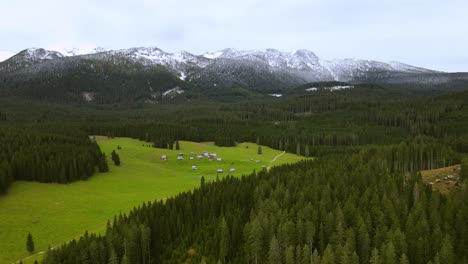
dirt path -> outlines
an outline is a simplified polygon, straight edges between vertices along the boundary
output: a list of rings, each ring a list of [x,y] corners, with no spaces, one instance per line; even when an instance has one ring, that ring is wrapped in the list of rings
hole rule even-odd
[[[278,158],[286,153],[284,150],[283,152],[272,159],[271,162],[275,162],[277,158]]]

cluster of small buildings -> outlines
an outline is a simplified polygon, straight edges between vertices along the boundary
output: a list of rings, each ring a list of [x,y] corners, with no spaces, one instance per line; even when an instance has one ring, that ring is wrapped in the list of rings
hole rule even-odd
[[[222,158],[218,157],[216,153],[212,153],[204,152],[201,154],[196,156],[197,159],[200,160],[206,158],[210,160],[213,160],[222,161]],[[184,160],[184,153],[182,152],[180,152],[177,157],[177,160]],[[195,154],[194,152],[190,152],[189,160],[194,160],[195,156]],[[165,154],[161,156],[161,160],[168,160],[168,155]]]
[[[196,156],[197,160],[206,159],[207,159],[211,161],[215,160],[218,161],[222,161],[222,158],[217,155],[216,153],[212,153],[204,152],[201,154],[195,156],[195,152],[190,152],[190,153],[189,159],[193,161]],[[181,151],[177,156],[177,160],[184,160],[184,155]],[[166,161],[168,160],[168,155],[165,154],[161,156],[161,160]],[[190,167],[193,170],[197,170],[199,166],[194,165]],[[232,173],[236,172],[236,168],[230,168],[229,172]],[[217,169],[217,173],[224,173],[223,169]]]

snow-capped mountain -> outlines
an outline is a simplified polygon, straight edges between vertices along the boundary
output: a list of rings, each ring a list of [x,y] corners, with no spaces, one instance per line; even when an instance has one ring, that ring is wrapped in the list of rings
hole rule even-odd
[[[12,57],[3,62],[0,63],[0,71],[15,71],[44,61],[57,59],[65,57],[60,52],[47,50],[40,48],[30,48],[20,52]]]
[[[387,63],[369,60],[353,59],[336,59],[329,61],[322,61],[322,65],[324,65],[330,72],[332,74],[335,81],[342,81],[351,82],[355,80],[359,80],[364,79],[370,76],[379,73],[389,73],[393,72],[408,73],[436,73],[437,71],[417,67],[397,62],[393,62]]]
[[[249,65],[256,64],[260,68],[264,68],[270,72],[282,72],[291,74],[307,81],[333,80],[338,81],[352,81],[357,78],[361,78],[369,73],[388,72],[423,73],[434,73],[434,71],[397,62],[384,63],[376,61],[353,59],[341,59],[329,61],[320,60],[318,56],[311,51],[303,49],[292,52],[284,52],[273,49],[257,50],[239,50],[230,48],[219,51],[211,52],[200,55],[195,55],[185,51],[170,53],[155,47],[140,47],[120,50],[112,50],[96,49],[87,54],[81,54],[78,49],[64,50],[63,53],[41,49],[28,49],[21,52],[6,61],[9,65],[18,64],[24,67],[43,61],[66,57],[74,57],[81,56],[89,59],[110,60],[121,58],[147,66],[160,65],[168,68],[182,79],[190,75],[194,70],[203,75],[203,69],[210,65],[231,63],[240,64],[244,63]]]
[[[370,72],[376,73],[384,71],[414,73],[434,73],[434,71],[397,62],[387,63],[367,60],[351,59],[342,59],[329,61],[320,60],[318,56],[311,51],[303,49],[292,52],[284,52],[273,49],[257,50],[239,50],[230,48],[219,51],[211,52],[200,55],[195,55],[185,51],[170,53],[155,47],[140,47],[120,50],[112,50],[96,49],[87,54],[81,54],[78,49],[64,50],[63,53],[41,49],[29,49],[22,51],[3,63],[8,62],[10,69],[14,63],[24,67],[46,60],[51,60],[60,58],[81,56],[88,59],[111,60],[117,58],[123,58],[146,66],[159,65],[167,67],[182,79],[190,75],[194,68],[198,68],[198,73],[202,72],[207,66],[220,63],[224,64],[235,63],[233,64],[245,63],[249,65],[255,64],[259,67],[263,67],[270,72],[283,72],[291,74],[307,81],[329,80],[342,81],[353,81],[353,79],[360,78]],[[19,67],[13,67],[15,71]]]
[[[141,76],[149,76],[155,72],[168,80],[164,89],[172,89],[177,86],[187,89],[179,81],[191,86],[201,88],[220,89],[234,87],[241,87],[269,94],[274,94],[309,82],[336,81],[354,83],[362,83],[397,84],[402,82],[415,83],[449,83],[453,78],[448,74],[396,62],[388,63],[370,60],[350,59],[323,60],[311,51],[303,49],[291,52],[285,52],[273,49],[255,50],[239,50],[230,48],[198,55],[183,51],[174,53],[166,52],[156,47],[139,47],[119,50],[96,49],[84,54],[77,49],[65,50],[61,52],[37,48],[27,49],[0,63],[0,76],[5,80],[28,80],[54,78],[78,78],[82,75],[86,79],[98,78],[101,86],[103,82],[112,83],[113,79],[128,75],[132,78],[144,78]],[[166,91],[153,85],[160,82],[156,78],[141,81],[154,98],[154,88],[159,89],[159,95]],[[178,80],[177,82],[167,78],[167,74]],[[124,81],[118,85],[128,86]],[[465,75],[459,76],[465,82]]]

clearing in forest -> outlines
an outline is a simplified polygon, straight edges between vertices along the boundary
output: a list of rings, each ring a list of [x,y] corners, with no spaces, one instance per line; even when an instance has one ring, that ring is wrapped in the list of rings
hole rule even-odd
[[[299,161],[305,157],[287,153],[278,157],[282,152],[264,146],[262,155],[257,155],[257,145],[252,143],[242,143],[235,147],[219,147],[206,143],[180,142],[180,150],[171,150],[148,147],[149,143],[127,138],[117,138],[95,137],[101,148],[108,157],[110,172],[96,174],[87,180],[64,185],[32,182],[15,182],[6,195],[0,197],[0,263],[9,263],[27,257],[26,246],[26,236],[30,231],[35,243],[36,253],[46,250],[49,245],[53,247],[78,237],[87,230],[91,232],[102,232],[108,220],[120,213],[126,213],[143,202],[166,198],[199,186],[202,174],[207,182],[229,175],[239,176],[250,173],[254,170],[259,171],[266,167]],[[115,167],[109,157],[113,149],[117,152],[121,160],[121,166]],[[205,158],[198,160],[196,156],[204,152],[215,153],[221,160]],[[31,263],[42,255],[34,255],[23,263]],[[183,160],[177,160],[179,152],[183,152]],[[162,154],[169,156],[166,161],[161,159]],[[224,173],[217,173],[217,169],[222,169]],[[192,151],[194,160],[189,159]],[[229,172],[233,167],[236,172]],[[196,171],[191,166],[196,166]],[[278,156],[277,160],[271,161]]]

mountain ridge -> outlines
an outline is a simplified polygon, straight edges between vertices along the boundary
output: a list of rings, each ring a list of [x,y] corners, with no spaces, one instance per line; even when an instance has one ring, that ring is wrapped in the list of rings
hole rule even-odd
[[[431,87],[446,87],[454,83],[461,87],[468,86],[468,74],[451,74],[414,66],[399,62],[381,62],[372,60],[348,59],[323,60],[312,51],[301,49],[291,52],[285,52],[274,49],[252,50],[241,50],[230,48],[198,55],[185,51],[171,53],[156,47],[134,47],[134,48],[114,50],[96,49],[89,53],[77,55],[78,51],[71,51],[64,54],[56,51],[39,48],[32,48],[23,50],[6,60],[0,63],[0,77],[3,82],[0,86],[0,94],[18,94],[21,89],[13,88],[20,86],[27,95],[40,93],[47,98],[48,89],[58,93],[73,94],[72,98],[82,97],[88,101],[90,93],[105,87],[108,96],[114,92],[125,90],[127,96],[129,91],[136,92],[138,100],[160,101],[164,93],[169,90],[199,89],[198,94],[213,90],[231,89],[237,87],[250,90],[255,93],[268,94],[278,94],[306,83],[335,81],[339,82],[384,84],[398,87],[403,85]],[[175,96],[189,96],[191,93],[179,93]],[[37,83],[41,84],[41,91],[36,90]]]

